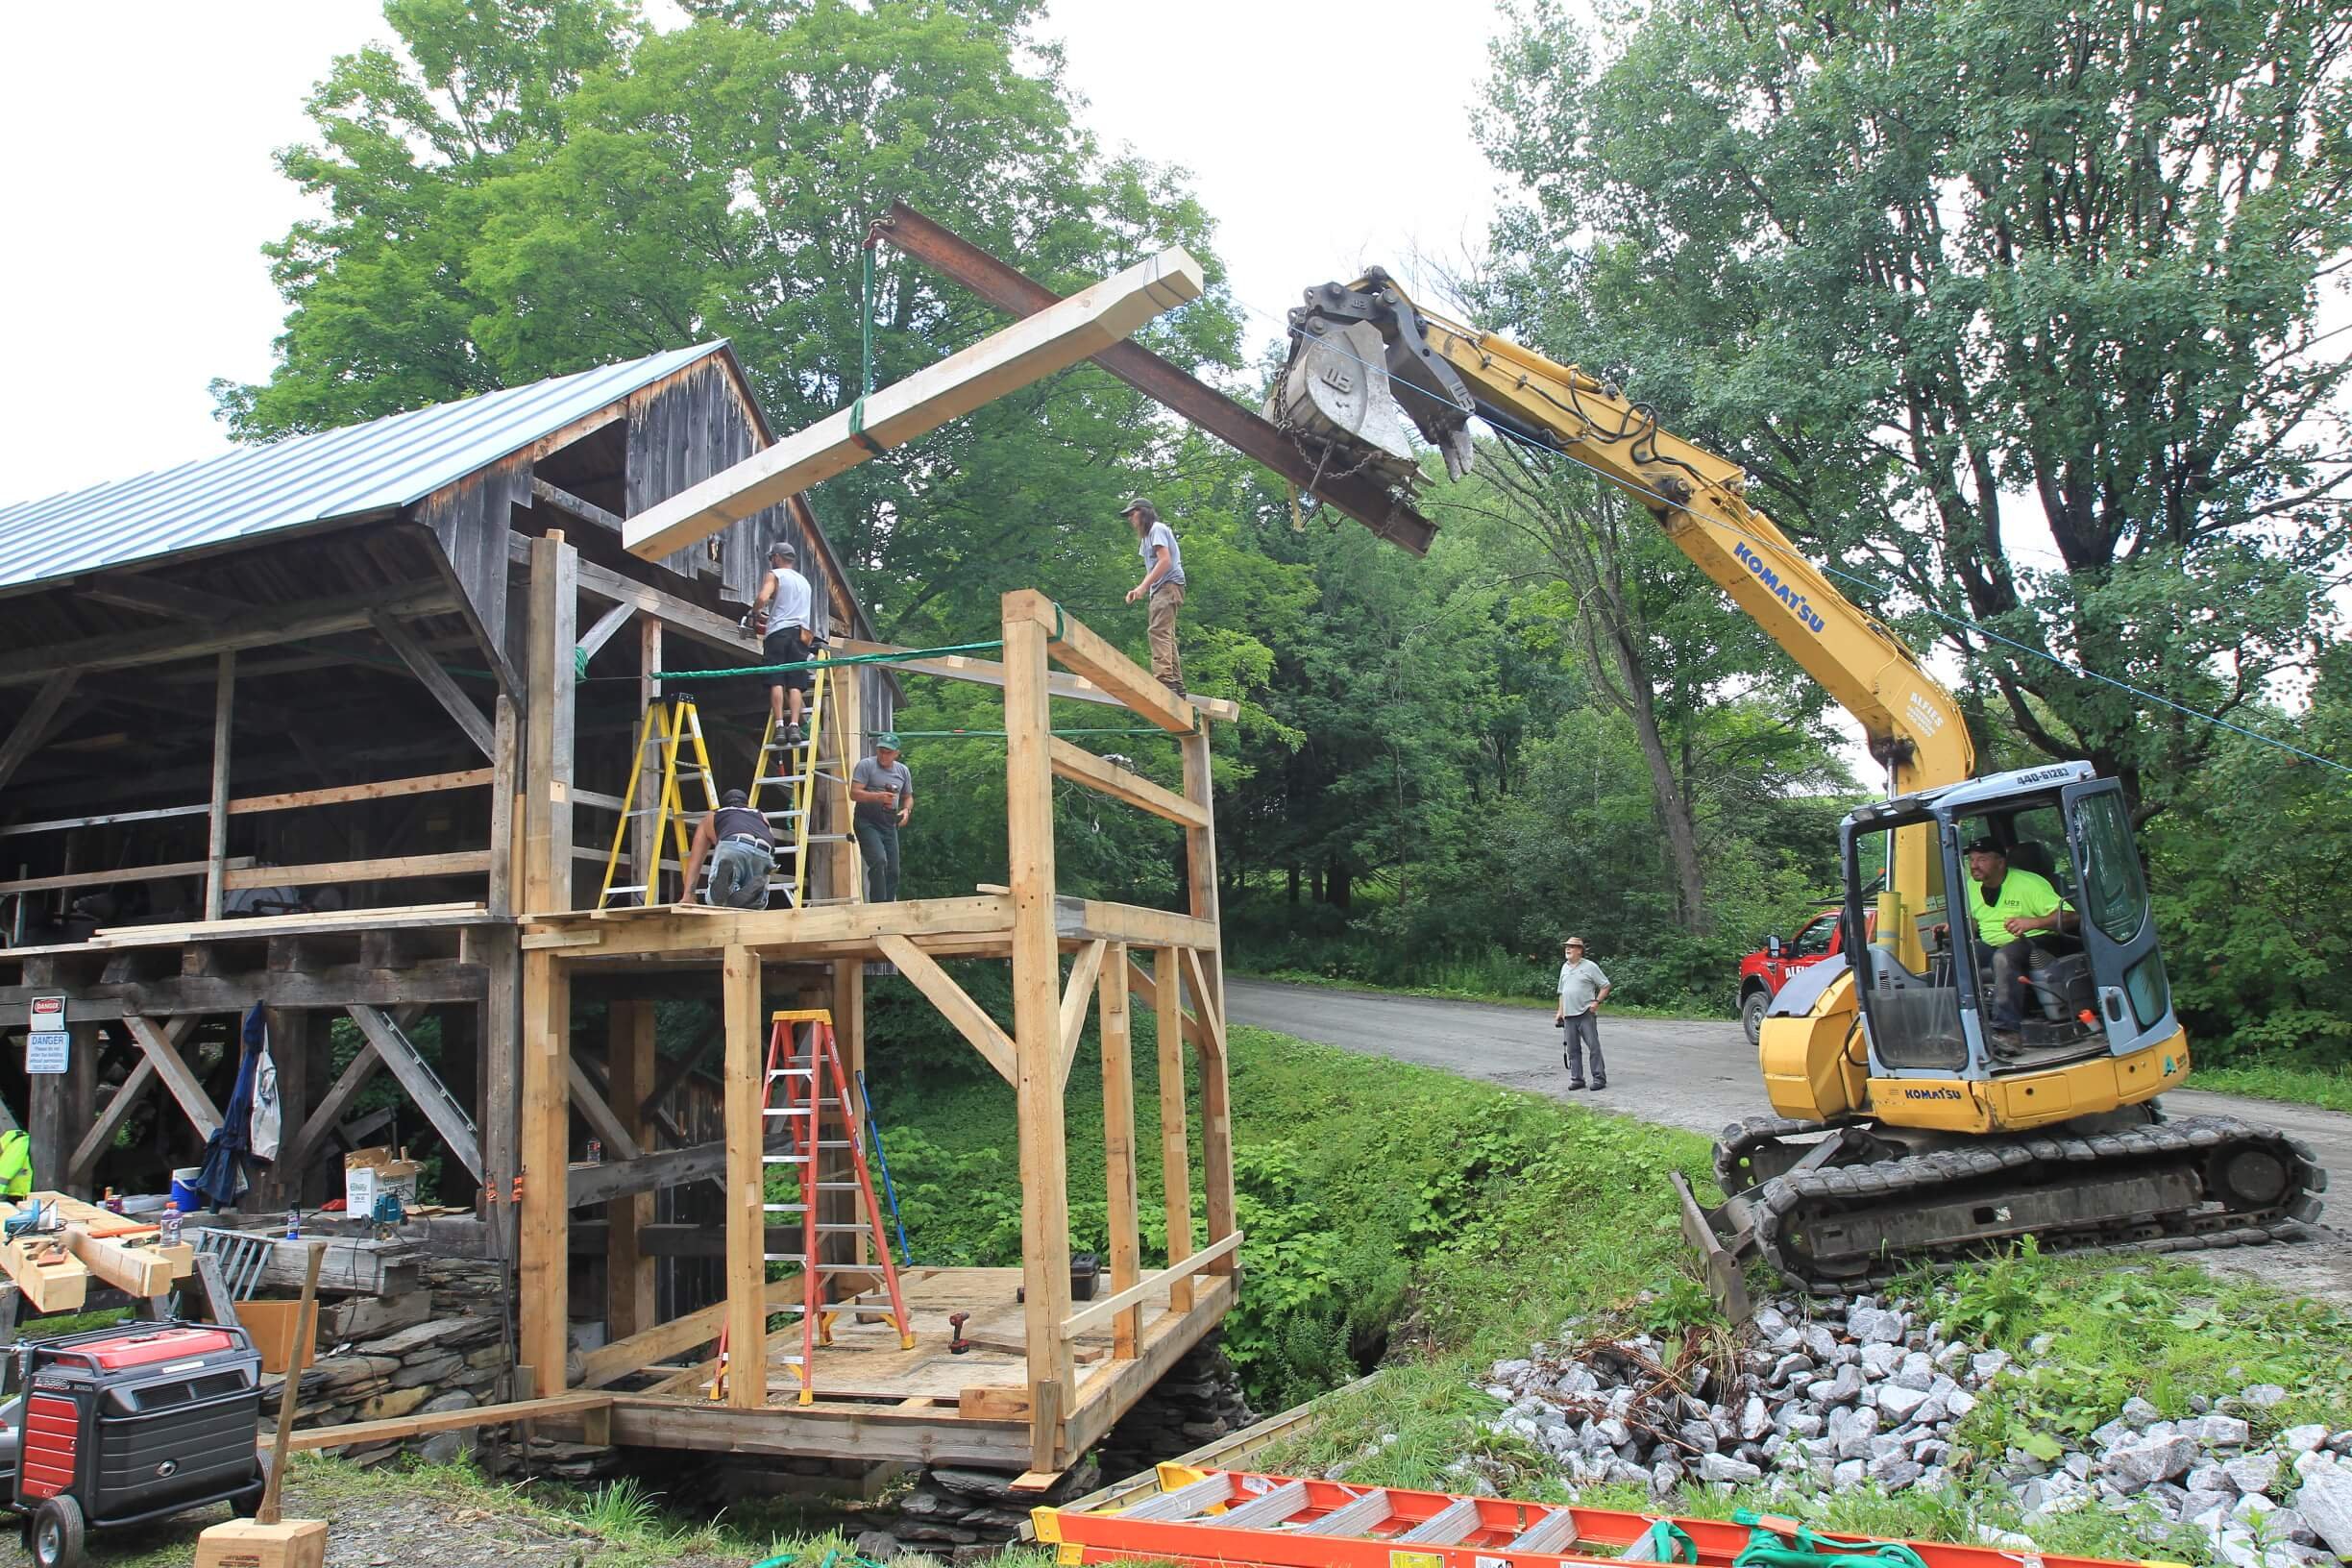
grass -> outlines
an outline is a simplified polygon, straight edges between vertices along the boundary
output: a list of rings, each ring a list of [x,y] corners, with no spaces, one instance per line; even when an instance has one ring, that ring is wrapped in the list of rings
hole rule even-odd
[[[1261,972],[1232,971],[1238,976],[1324,989],[1487,1003],[1537,1011],[1550,1011],[1556,1005],[1555,993],[1506,992],[1449,983],[1441,973],[1439,980],[1428,984],[1393,985],[1311,972],[1294,968],[1279,968]],[[1692,1007],[1651,1007],[1613,1000],[1604,1005],[1608,1015],[1646,1018],[1712,1020],[1730,1017],[1729,1014]]]
[[[583,1490],[551,1483],[506,1483],[491,1480],[469,1463],[427,1466],[408,1461],[369,1468],[320,1455],[295,1455],[287,1494],[288,1516],[325,1518],[346,1530],[365,1530],[372,1520],[437,1521],[446,1534],[433,1544],[434,1562],[491,1562],[525,1556],[575,1568],[730,1568],[778,1557],[795,1568],[816,1568],[832,1553],[846,1560],[855,1551],[847,1533],[778,1530],[751,1512],[698,1518],[681,1515],[640,1482],[628,1478]],[[118,1568],[184,1568],[200,1528],[220,1515],[218,1511],[105,1536],[105,1560]],[[1003,1568],[1048,1568],[1051,1554],[1024,1549],[1000,1557]],[[403,1542],[386,1531],[367,1541],[397,1561]],[[915,1555],[895,1559],[914,1568],[936,1568],[935,1559]],[[337,1530],[330,1551],[350,1549]]]
[[[2338,1112],[2352,1113],[2352,1069],[2233,1062],[2217,1066],[2195,1065],[2189,1081],[2190,1088],[2281,1102],[2306,1105]]]

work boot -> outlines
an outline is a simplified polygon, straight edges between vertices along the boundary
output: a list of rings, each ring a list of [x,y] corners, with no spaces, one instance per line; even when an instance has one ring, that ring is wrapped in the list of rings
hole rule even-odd
[[[785,730],[787,747],[797,749],[803,745],[803,728],[797,723],[789,723]]]

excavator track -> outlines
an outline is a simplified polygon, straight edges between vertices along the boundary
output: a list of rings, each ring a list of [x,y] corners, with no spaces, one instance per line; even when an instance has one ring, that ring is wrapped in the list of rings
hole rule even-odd
[[[1948,1264],[1996,1251],[2031,1233],[2041,1250],[2168,1251],[2261,1243],[2289,1236],[2317,1216],[2328,1178],[2309,1145],[2281,1133],[2225,1117],[2199,1117],[2076,1137],[2026,1134],[1972,1139],[1963,1146],[1811,1168],[1788,1169],[1803,1152],[1776,1149],[1789,1138],[1823,1132],[1821,1124],[1755,1118],[1727,1129],[1717,1157],[1726,1190],[1741,1192],[1753,1222],[1755,1247],[1781,1276],[1816,1294],[1836,1294],[1885,1283],[1921,1263]],[[1787,1172],[1743,1181],[1773,1167]]]

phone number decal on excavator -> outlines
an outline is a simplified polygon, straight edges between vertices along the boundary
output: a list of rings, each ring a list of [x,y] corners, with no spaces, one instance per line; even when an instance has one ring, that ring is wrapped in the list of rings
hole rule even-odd
[[[1804,594],[1782,583],[1776,572],[1763,561],[1744,542],[1734,546],[1734,555],[1764,586],[1792,610],[1801,624],[1817,635],[1825,630],[1825,619],[1811,609]]]

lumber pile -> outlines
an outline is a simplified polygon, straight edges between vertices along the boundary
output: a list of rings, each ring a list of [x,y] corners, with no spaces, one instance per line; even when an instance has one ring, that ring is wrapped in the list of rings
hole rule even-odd
[[[18,1203],[0,1202],[0,1224],[16,1218],[37,1207],[62,1224],[28,1232],[0,1245],[0,1265],[37,1312],[46,1313],[78,1311],[85,1305],[90,1278],[141,1298],[164,1293],[194,1270],[194,1248],[184,1243],[166,1249],[159,1244],[159,1228],[55,1192],[37,1192]]]

